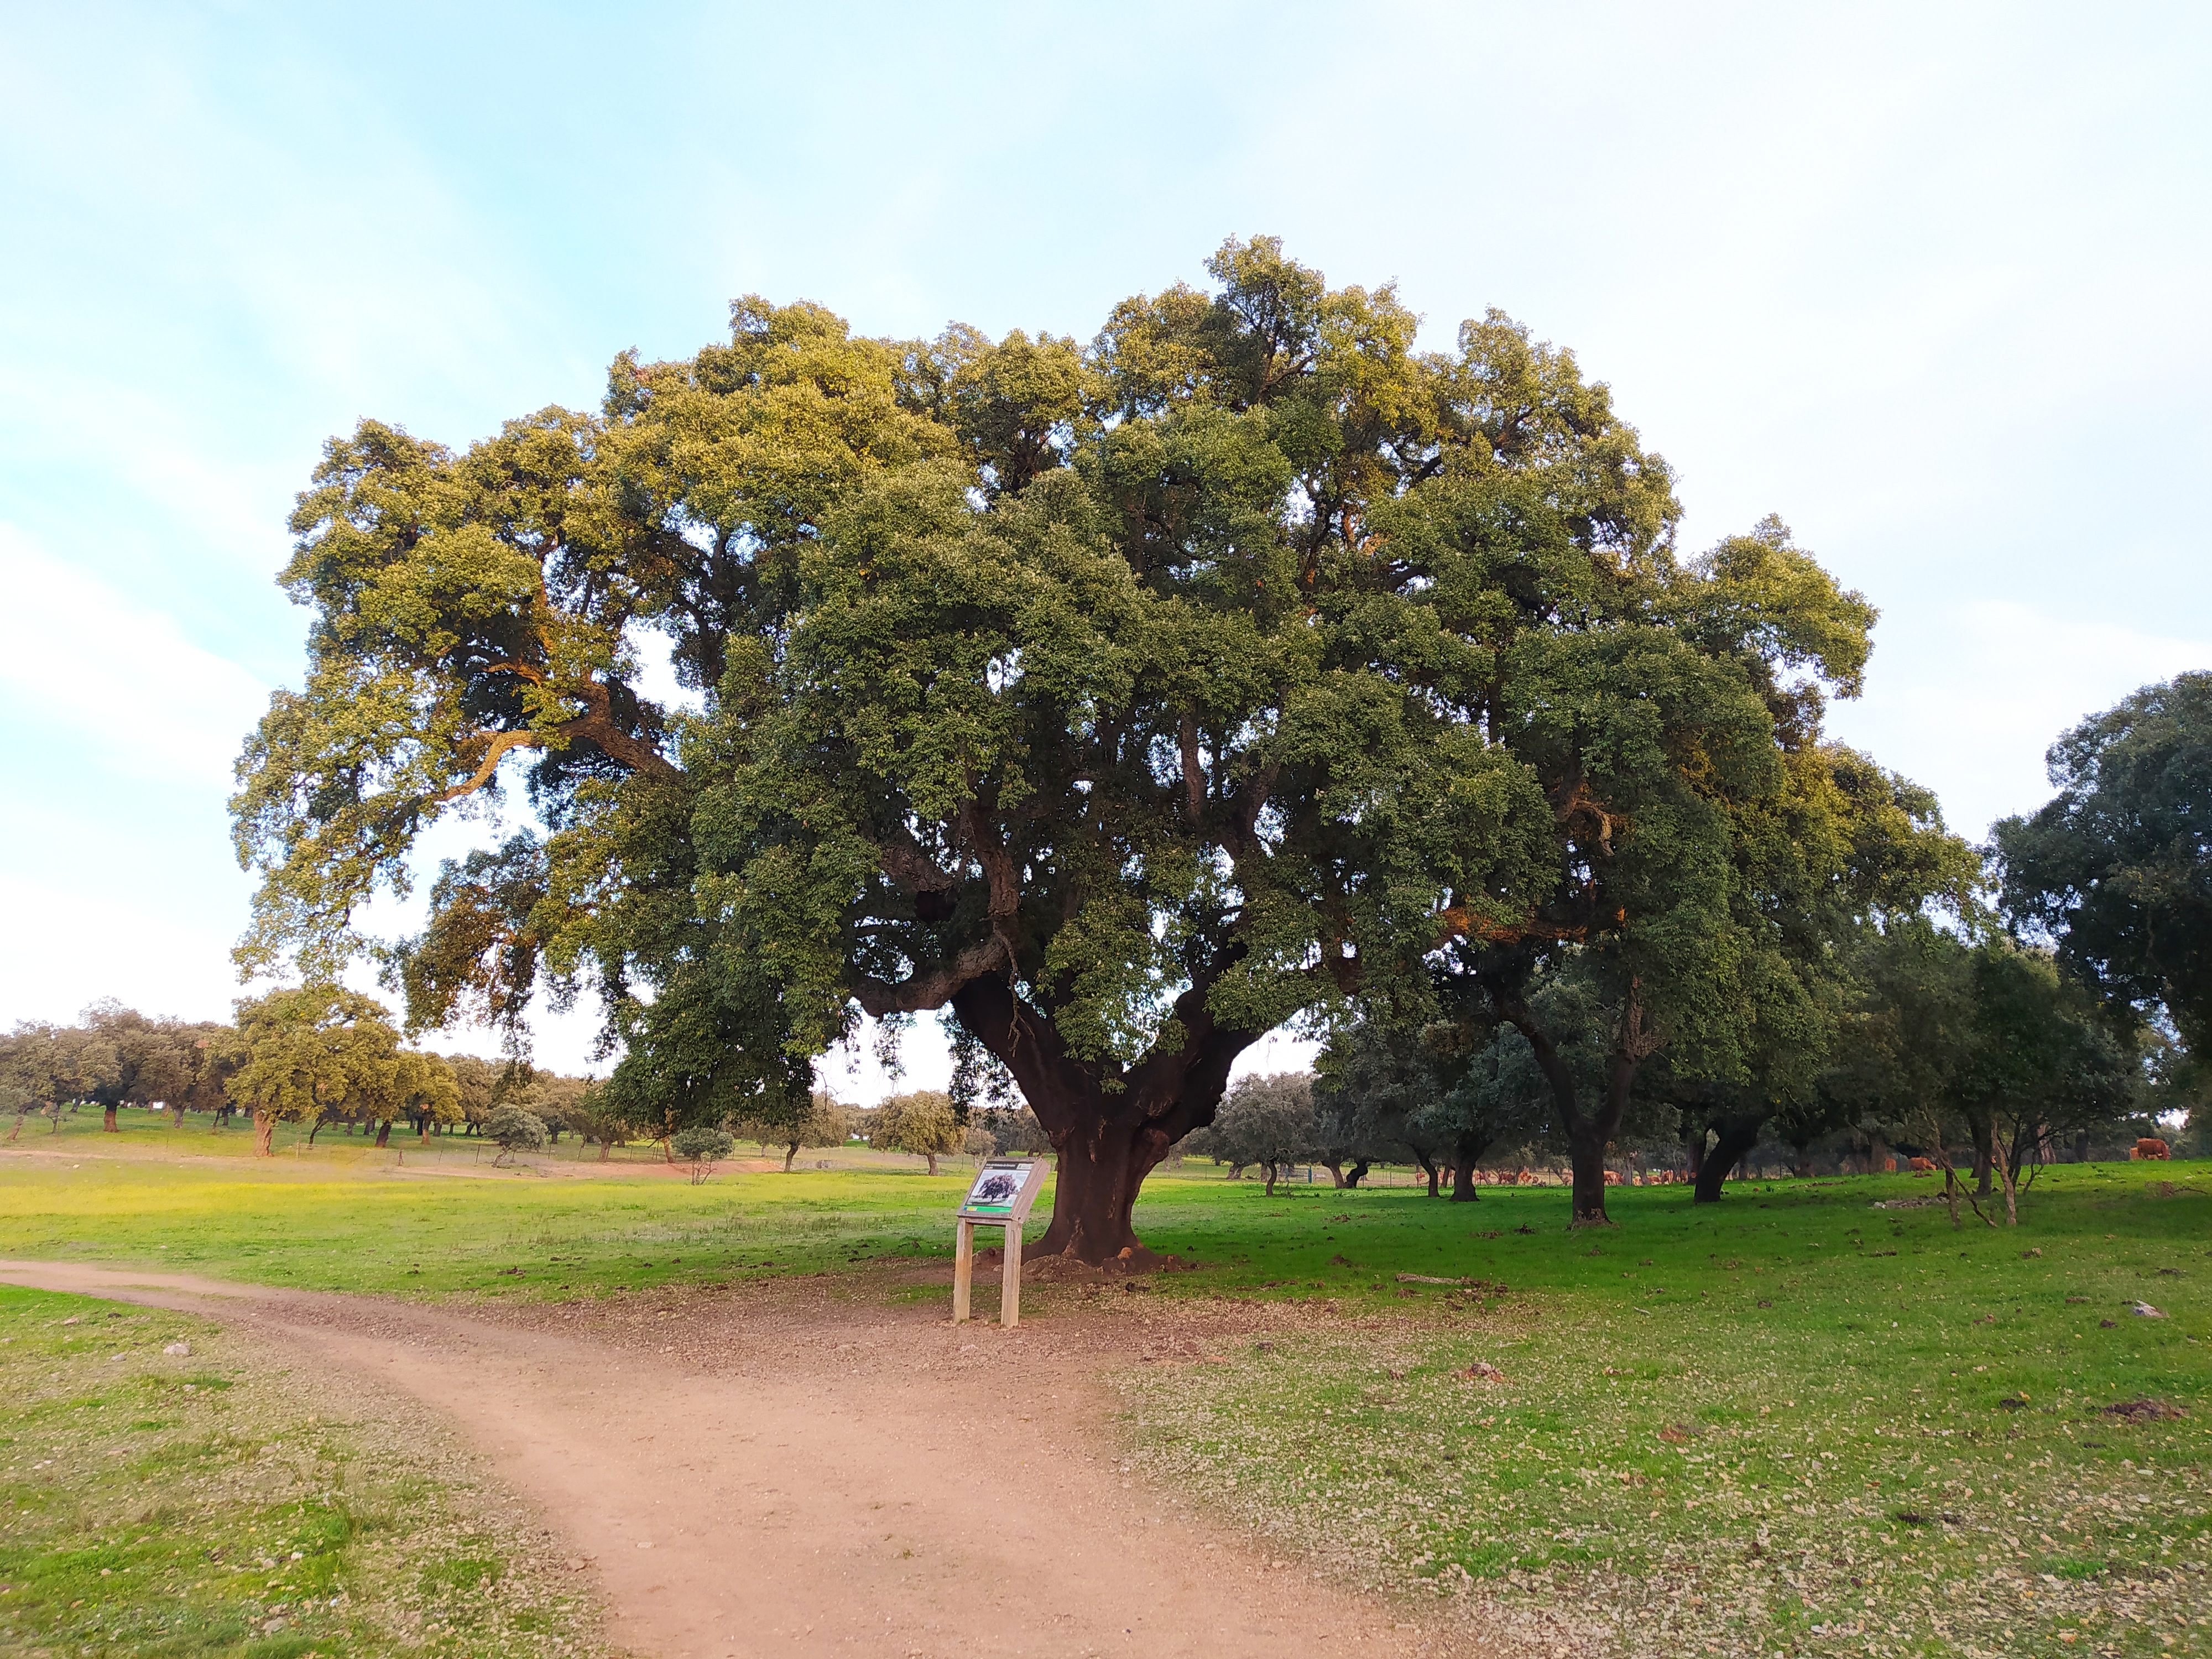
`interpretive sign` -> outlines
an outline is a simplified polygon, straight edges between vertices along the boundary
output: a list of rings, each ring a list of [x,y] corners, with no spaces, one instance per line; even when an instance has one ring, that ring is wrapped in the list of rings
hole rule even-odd
[[[1047,1165],[1042,1159],[992,1159],[981,1165],[957,1212],[953,1317],[956,1323],[969,1319],[973,1266],[973,1228],[979,1224],[1001,1226],[1005,1241],[1000,1316],[1002,1326],[1018,1325],[1018,1316],[1023,1226],[1042,1187]]]
[[[961,1217],[975,1221],[1003,1223],[1010,1218],[1025,1219],[1042,1185],[1045,1165],[1042,1159],[993,1159],[982,1164],[958,1213]]]

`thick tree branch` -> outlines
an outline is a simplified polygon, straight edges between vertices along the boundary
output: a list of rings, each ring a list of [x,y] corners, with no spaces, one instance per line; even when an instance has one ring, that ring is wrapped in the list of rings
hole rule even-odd
[[[1189,824],[1194,829],[1203,822],[1205,781],[1200,757],[1197,725],[1192,714],[1185,714],[1181,717],[1179,735],[1182,774],[1185,792],[1185,813]]]
[[[865,1012],[876,1018],[892,1013],[920,1012],[943,1006],[973,981],[999,975],[1012,965],[1006,943],[995,933],[961,951],[951,962],[935,970],[895,982],[860,975],[853,993]]]
[[[519,732],[477,733],[462,741],[465,744],[483,743],[486,750],[475,773],[465,781],[429,797],[431,804],[443,804],[471,794],[488,785],[503,756],[514,749],[543,747],[545,739],[538,732]]]
[[[651,744],[622,731],[611,717],[608,689],[597,682],[585,681],[572,693],[586,704],[588,711],[545,731],[530,730],[473,733],[459,740],[459,747],[483,744],[485,750],[474,773],[466,781],[428,798],[432,804],[444,804],[473,793],[489,785],[502,757],[515,749],[562,749],[579,740],[591,740],[612,758],[635,771],[662,778],[679,777],[682,772]],[[542,678],[525,665],[503,663],[492,666],[542,684]]]

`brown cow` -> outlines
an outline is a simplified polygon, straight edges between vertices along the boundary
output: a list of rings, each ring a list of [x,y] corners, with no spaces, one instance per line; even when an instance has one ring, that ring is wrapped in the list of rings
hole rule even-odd
[[[2130,1160],[2146,1160],[2164,1161],[2170,1159],[2170,1149],[2166,1142],[2159,1138],[2144,1138],[2138,1140],[2130,1154]]]
[[[1909,1166],[1911,1172],[1917,1176],[1935,1174],[1938,1167],[1932,1160],[1921,1157],[1912,1157],[1910,1160]]]

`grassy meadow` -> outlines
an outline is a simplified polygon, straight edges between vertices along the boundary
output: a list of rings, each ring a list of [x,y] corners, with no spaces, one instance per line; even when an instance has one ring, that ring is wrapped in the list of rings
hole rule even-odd
[[[586,1599],[562,1585],[544,1540],[521,1537],[468,1502],[474,1472],[438,1433],[365,1385],[323,1377],[307,1386],[277,1358],[209,1320],[0,1285],[0,1654],[143,1659],[375,1659],[397,1654],[429,1659],[588,1659],[603,1653]]]
[[[1272,1335],[1192,1364],[1166,1354],[1117,1378],[1132,1461],[1364,1584],[1484,1600],[1516,1618],[1551,1609],[1634,1652],[1974,1655],[2212,1652],[2212,1173],[2188,1164],[2064,1166],[2044,1172],[2014,1230],[1954,1224],[1927,1181],[1902,1176],[1732,1185],[1721,1205],[1693,1207],[1684,1188],[1617,1189],[1614,1231],[1570,1234],[1560,1188],[1493,1189],[1463,1205],[1404,1188],[1350,1191],[1227,1182],[1203,1165],[1155,1176],[1137,1212],[1147,1243],[1201,1264],[1113,1300],[1158,1318],[1178,1304],[1275,1304]],[[854,1296],[945,1297],[865,1267],[946,1256],[964,1170],[928,1179],[911,1160],[790,1174],[726,1172],[697,1187],[644,1158],[611,1174],[379,1162],[357,1140],[262,1162],[169,1150],[199,1131],[139,1127],[104,1139],[69,1127],[27,1155],[0,1156],[0,1255],[151,1264],[276,1285],[437,1297],[568,1298],[815,1274],[850,1275]],[[1041,1285],[1024,1316],[1049,1322],[1077,1293]]]

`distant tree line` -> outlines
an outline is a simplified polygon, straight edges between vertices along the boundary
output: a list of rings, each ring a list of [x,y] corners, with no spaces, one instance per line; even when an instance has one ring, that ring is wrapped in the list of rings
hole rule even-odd
[[[598,1085],[514,1060],[497,1061],[465,1054],[441,1055],[410,1047],[382,1004],[360,994],[332,988],[303,988],[239,1000],[231,1023],[151,1018],[110,1000],[89,1006],[75,1024],[21,1021],[0,1039],[0,1109],[11,1139],[20,1139],[27,1118],[44,1117],[57,1130],[64,1112],[96,1108],[107,1131],[118,1132],[120,1109],[159,1107],[180,1127],[189,1114],[204,1114],[217,1132],[241,1113],[252,1125],[258,1152],[270,1155],[278,1124],[298,1124],[311,1144],[327,1128],[368,1136],[387,1146],[395,1124],[424,1139],[434,1134],[492,1135],[505,1112],[505,1139],[545,1145],[567,1131],[607,1146],[653,1136],[604,1111]],[[515,1113],[526,1114],[535,1130],[513,1122]]]

